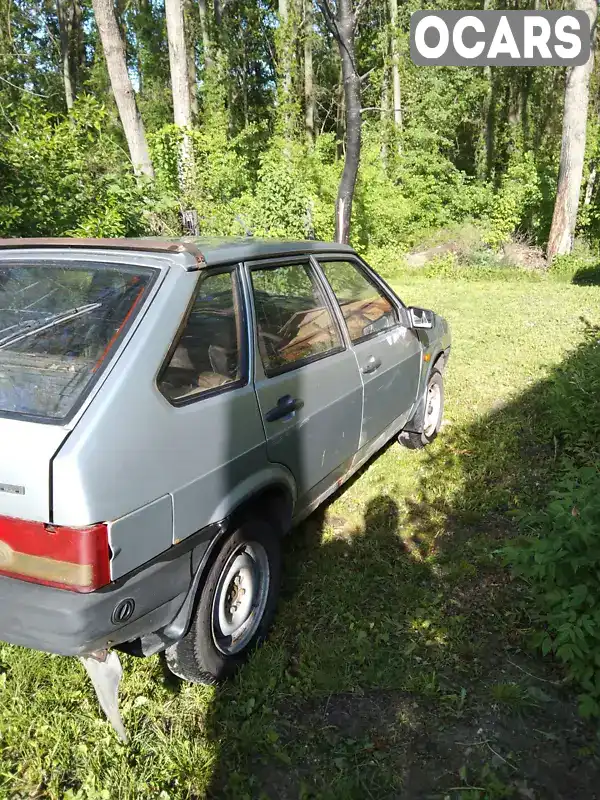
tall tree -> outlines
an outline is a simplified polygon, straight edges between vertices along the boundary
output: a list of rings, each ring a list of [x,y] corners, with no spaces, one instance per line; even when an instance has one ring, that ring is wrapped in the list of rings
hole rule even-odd
[[[71,110],[74,102],[75,92],[75,82],[73,74],[73,62],[71,48],[72,35],[75,12],[75,4],[74,0],[57,0],[57,14],[59,29],[59,34],[61,61],[62,76],[67,109]]]
[[[205,69],[209,69],[212,65],[213,58],[212,53],[212,46],[210,34],[209,19],[209,15],[207,5],[207,0],[198,0],[198,4],[201,34],[203,49],[203,56]]]
[[[309,144],[313,144],[315,139],[315,122],[316,102],[314,82],[313,61],[313,0],[304,0],[304,89],[305,111],[305,128],[306,134]]]
[[[197,21],[193,12],[193,4],[192,0],[185,0],[184,7],[184,25],[188,74],[189,91],[191,112],[192,119],[196,119],[199,111],[198,99],[196,59],[195,46],[197,25]]]
[[[362,135],[361,80],[357,69],[355,47],[355,31],[357,23],[357,13],[353,6],[353,0],[335,0],[335,7],[332,0],[317,0],[327,25],[338,45],[341,60],[344,91],[346,140],[344,167],[338,190],[335,211],[335,240],[340,243],[348,243],[350,232],[353,199],[360,160]]]
[[[585,65],[570,68],[567,73],[565,86],[562,137],[557,193],[547,249],[547,257],[549,264],[556,255],[569,253],[572,249],[578,209],[585,151],[587,118],[589,99],[589,86],[594,60],[594,46],[597,11],[596,0],[575,0],[575,9],[585,11],[590,21],[591,33],[591,53]]]
[[[290,140],[294,132],[294,106],[295,98],[293,94],[293,79],[294,49],[296,30],[296,13],[295,0],[278,0],[278,8],[279,24],[277,35],[278,85],[280,120],[285,137]]]
[[[133,166],[136,173],[142,173],[153,179],[154,172],[148,148],[143,122],[137,106],[134,90],[127,70],[125,45],[121,35],[112,0],[92,0],[94,12],[109,74],[112,89],[127,142]]]
[[[187,49],[186,44],[184,20],[184,12],[182,0],[165,0],[165,10],[168,40],[172,95],[173,99],[173,112],[175,125],[183,129],[182,141],[180,149],[179,166],[180,187],[183,193],[188,187],[192,169],[192,150],[189,130],[192,125],[192,109],[190,93]]]
[[[394,108],[394,122],[398,139],[398,149],[401,150],[401,142],[399,137],[402,127],[402,115],[401,94],[400,71],[399,66],[400,62],[400,58],[398,38],[398,0],[389,0],[391,33],[392,73],[393,100]]]

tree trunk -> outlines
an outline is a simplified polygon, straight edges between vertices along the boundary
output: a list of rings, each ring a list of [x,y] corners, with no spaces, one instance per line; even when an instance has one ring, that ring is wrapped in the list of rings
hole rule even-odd
[[[165,0],[165,10],[167,29],[174,120],[175,125],[183,129],[178,166],[179,180],[181,192],[185,195],[192,176],[192,150],[190,137],[188,132],[192,124],[192,117],[187,54],[185,36],[184,17],[182,0]]]
[[[316,104],[314,86],[313,59],[313,21],[312,0],[304,0],[304,14],[305,18],[304,43],[304,82],[305,104],[305,129],[307,138],[309,145],[314,144],[315,136],[315,108]]]
[[[381,157],[384,170],[387,170],[388,162],[388,148],[389,108],[389,99],[388,76],[385,64],[382,73],[381,97],[380,120],[382,137],[381,152]]]
[[[198,0],[200,25],[203,49],[204,65],[206,70],[212,66],[212,49],[210,35],[208,13],[206,0]]]
[[[112,89],[127,142],[134,170],[153,179],[154,173],[148,149],[143,122],[136,103],[135,94],[127,71],[124,41],[121,37],[112,0],[92,0],[94,12],[107,65]]]
[[[346,136],[345,163],[338,191],[335,212],[335,240],[339,243],[348,243],[350,231],[352,207],[360,159],[362,125],[361,110],[361,83],[356,64],[354,39],[356,23],[352,0],[337,0],[335,18],[328,0],[317,0],[327,23],[338,44],[342,65],[345,105]]]
[[[294,122],[292,110],[293,99],[292,94],[292,34],[291,30],[292,24],[290,17],[290,0],[278,0],[279,29],[277,35],[277,49],[280,119],[286,139],[292,139]]]
[[[597,9],[596,0],[576,0],[574,8],[587,12],[592,30],[592,50],[586,64],[570,68],[567,73],[565,86],[562,139],[557,193],[547,250],[548,264],[557,255],[569,253],[572,248],[578,209],[585,151],[587,115],[589,100],[589,86],[594,60],[593,48]]]
[[[185,0],[184,19],[184,25],[187,63],[189,86],[188,88],[190,100],[191,114],[192,119],[196,119],[199,111],[197,85],[197,74],[195,52],[194,30],[193,19],[193,9],[192,0]]]
[[[72,72],[75,90],[73,94],[77,95],[78,87],[83,86],[85,78],[86,62],[85,32],[84,27],[83,10],[79,0],[74,0],[74,15],[73,19],[72,48],[73,59],[72,60]]]
[[[402,126],[401,89],[399,66],[399,47],[397,34],[398,26],[398,0],[389,0],[391,32],[392,72],[393,101],[394,105],[394,122],[396,129],[397,135],[401,134]],[[398,137],[398,152],[401,153],[401,142]]]
[[[336,111],[336,140],[337,144],[336,151],[336,160],[345,157],[345,152],[344,140],[345,138],[345,123],[344,125],[345,110],[344,82],[342,66],[340,62],[338,86],[336,88],[336,92],[338,99]]]
[[[59,28],[60,49],[62,73],[66,105],[69,112],[73,106],[75,94],[75,85],[72,68],[71,45],[71,37],[75,10],[73,0],[57,0],[57,13]]]
[[[597,173],[597,169],[595,165],[593,165],[590,172],[586,186],[586,190],[584,198],[584,205],[590,205],[594,190]]]

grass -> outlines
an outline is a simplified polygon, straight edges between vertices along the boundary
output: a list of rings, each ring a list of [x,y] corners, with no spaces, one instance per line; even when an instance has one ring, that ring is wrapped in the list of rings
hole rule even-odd
[[[165,679],[160,659],[123,659],[122,710],[132,741],[123,747],[101,715],[79,662],[0,645],[0,797],[5,798],[223,798],[444,798],[478,800],[511,797],[592,797],[598,769],[598,740],[592,726],[578,719],[571,692],[558,668],[528,649],[527,590],[504,571],[496,550],[513,534],[512,511],[542,503],[552,483],[561,444],[545,392],[557,369],[574,369],[573,352],[583,339],[584,319],[600,323],[600,288],[551,282],[426,280],[415,273],[396,288],[407,303],[434,307],[450,319],[455,344],[447,375],[446,426],[432,448],[418,454],[391,445],[286,542],[283,594],[273,636],[230,685],[220,688],[182,686]]]

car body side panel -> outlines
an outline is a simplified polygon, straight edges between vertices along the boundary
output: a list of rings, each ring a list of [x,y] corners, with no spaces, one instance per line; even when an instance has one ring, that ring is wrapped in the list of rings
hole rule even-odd
[[[111,563],[111,579],[116,580],[170,547],[172,543],[173,517],[172,495],[168,494],[108,524],[109,541],[112,554]],[[135,549],[129,545],[133,539],[136,543]]]
[[[215,396],[179,409],[172,409],[168,420],[164,424],[168,426],[171,440],[179,444],[174,458],[169,458],[170,479],[173,486],[174,518],[174,542],[184,539],[205,525],[223,519],[243,498],[252,485],[254,476],[258,485],[264,485],[264,478],[261,474],[267,462],[265,440],[254,389],[251,384],[240,389]]]
[[[414,331],[399,325],[371,339],[357,344],[355,350],[358,362],[361,368],[364,387],[364,408],[360,443],[360,447],[377,438],[386,429],[397,421],[400,426],[408,419],[418,395],[421,374],[422,350],[419,340]],[[365,374],[364,371],[372,358],[377,359],[381,365],[376,371]]]

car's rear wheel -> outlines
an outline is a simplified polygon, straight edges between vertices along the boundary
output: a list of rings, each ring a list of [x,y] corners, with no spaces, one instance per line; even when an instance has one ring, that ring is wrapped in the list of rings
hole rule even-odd
[[[436,437],[441,427],[444,408],[444,387],[442,374],[438,370],[433,369],[429,378],[427,386],[423,411],[419,426],[420,431],[402,431],[397,439],[401,444],[410,449],[420,449],[431,443]]]
[[[265,521],[256,519],[244,522],[224,543],[209,571],[199,596],[189,630],[185,637],[165,651],[166,663],[172,673],[185,680],[196,683],[214,683],[231,675],[244,661],[255,647],[265,638],[274,616],[279,589],[281,556],[280,537]]]

